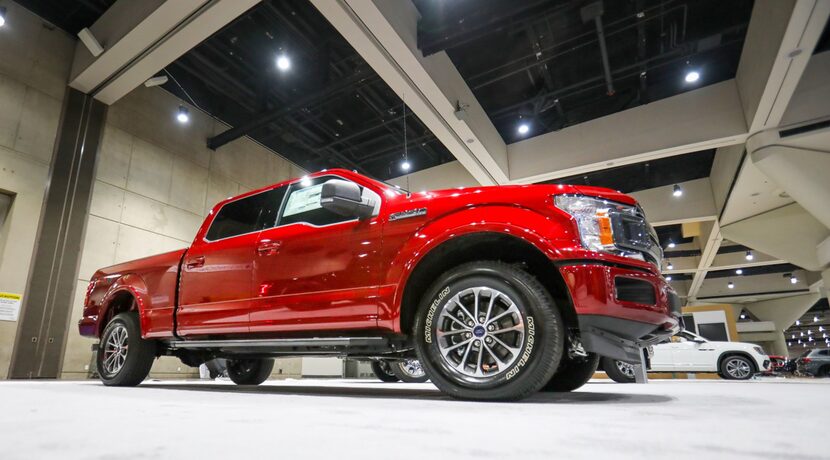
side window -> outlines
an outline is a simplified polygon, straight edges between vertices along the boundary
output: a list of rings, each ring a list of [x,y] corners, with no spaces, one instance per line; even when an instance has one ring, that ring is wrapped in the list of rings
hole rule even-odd
[[[310,183],[302,184],[298,182],[292,185],[279,221],[279,225],[284,225],[303,222],[318,226],[353,220],[354,218],[337,214],[321,207],[320,198],[323,184],[330,179],[341,179],[333,176],[324,176],[312,179]]]
[[[206,234],[206,239],[212,241],[253,232],[274,226],[279,207],[286,192],[287,185],[225,204],[218,212]]]

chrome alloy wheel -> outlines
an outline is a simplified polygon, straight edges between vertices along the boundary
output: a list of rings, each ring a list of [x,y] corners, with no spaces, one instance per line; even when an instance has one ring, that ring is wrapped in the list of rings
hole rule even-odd
[[[726,371],[729,375],[735,379],[746,379],[751,375],[752,371],[751,367],[748,362],[744,359],[735,357],[736,358],[729,358],[726,363],[725,367]]]
[[[420,363],[417,359],[406,359],[408,360],[402,361],[398,364],[401,370],[405,373],[413,378],[420,378],[424,376],[425,372],[422,367]]]
[[[126,361],[128,350],[128,332],[126,328],[123,324],[117,324],[111,331],[106,341],[104,348],[104,355],[103,364],[104,372],[109,376],[115,376],[123,367]]]
[[[634,365],[632,364],[620,361],[615,361],[616,366],[619,371],[626,377],[631,379],[635,379]]]
[[[459,292],[442,306],[436,322],[435,334],[439,350],[447,367],[466,380],[485,382],[507,371],[521,356],[525,341],[525,319],[521,311],[510,297],[502,292],[488,287],[472,287]]]

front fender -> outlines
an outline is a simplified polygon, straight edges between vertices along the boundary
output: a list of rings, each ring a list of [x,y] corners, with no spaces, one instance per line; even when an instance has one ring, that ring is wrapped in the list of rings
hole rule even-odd
[[[400,310],[405,285],[418,263],[432,250],[451,239],[466,235],[485,232],[507,234],[526,241],[553,260],[563,258],[560,247],[571,247],[576,236],[574,229],[568,220],[556,215],[547,216],[526,208],[515,206],[478,206],[451,213],[429,222],[414,233],[399,250],[386,275],[385,286],[395,286],[393,305]],[[558,245],[557,241],[571,243]]]
[[[101,312],[98,316],[99,325],[97,325],[99,333],[107,324],[101,324],[105,321],[114,305],[114,301],[121,295],[128,292],[135,299],[139,314],[142,336],[147,329],[144,306],[148,304],[149,300],[149,292],[145,282],[141,276],[134,274],[127,274],[122,276],[110,285],[103,299]]]

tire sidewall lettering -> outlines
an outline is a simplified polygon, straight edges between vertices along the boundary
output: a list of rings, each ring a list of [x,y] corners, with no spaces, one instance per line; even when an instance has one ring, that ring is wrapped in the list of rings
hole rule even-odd
[[[445,286],[438,294],[437,298],[432,302],[429,308],[425,319],[424,338],[425,343],[432,344],[432,333],[434,316],[438,306],[445,297],[450,293],[450,286]]]
[[[505,376],[505,380],[509,380],[516,376],[526,364],[527,364],[531,357],[535,342],[535,326],[533,316],[527,316],[527,339],[525,347],[521,357],[518,362]]]

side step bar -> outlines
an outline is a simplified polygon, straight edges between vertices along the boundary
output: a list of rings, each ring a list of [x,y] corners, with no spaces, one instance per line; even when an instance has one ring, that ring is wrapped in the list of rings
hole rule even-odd
[[[216,340],[195,340],[191,341],[185,340],[169,342],[170,349],[269,349],[273,350],[280,349],[309,348],[321,348],[332,347],[336,348],[351,347],[384,346],[390,341],[385,337],[325,337],[321,338],[301,338],[267,339]]]

